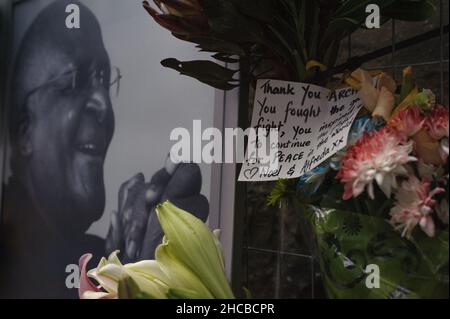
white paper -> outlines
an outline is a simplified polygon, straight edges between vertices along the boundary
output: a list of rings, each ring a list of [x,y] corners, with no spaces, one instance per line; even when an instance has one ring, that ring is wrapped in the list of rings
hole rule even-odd
[[[273,163],[278,160],[278,164],[275,168],[246,159],[240,172],[239,181],[266,181],[277,180],[281,178],[298,178],[313,169],[347,145],[347,139],[352,123],[363,105],[358,96],[357,91],[351,88],[347,88],[331,91],[326,88],[310,84],[272,80],[258,80],[251,126],[259,131],[278,127],[278,148],[273,153],[272,158],[265,158]],[[252,152],[251,145],[255,145],[255,139],[250,139],[247,150],[247,155]]]

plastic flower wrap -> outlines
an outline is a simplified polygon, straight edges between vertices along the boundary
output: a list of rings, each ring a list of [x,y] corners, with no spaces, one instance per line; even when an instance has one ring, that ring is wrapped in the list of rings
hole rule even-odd
[[[399,87],[385,74],[378,74],[377,79],[372,78],[373,74],[362,70],[353,73],[350,81],[357,89],[366,109],[354,121],[349,134],[347,147],[336,154],[318,168],[301,177],[297,186],[297,196],[292,200],[299,203],[299,209],[306,212],[315,234],[317,251],[326,290],[331,298],[433,298],[448,297],[448,274],[449,252],[448,234],[449,218],[449,171],[448,167],[449,147],[449,111],[447,107],[437,104],[433,91],[419,89],[414,81],[411,67],[404,70],[404,79]],[[380,289],[369,289],[365,283],[367,276],[366,268],[370,265],[377,265],[380,270]]]
[[[92,256],[88,254],[80,257],[80,266],[82,274],[79,293],[81,298],[90,299],[121,298],[151,298],[160,299],[169,298],[192,299],[232,299],[234,296],[226,277],[224,266],[223,252],[218,237],[218,231],[212,232],[203,222],[194,216],[178,208],[168,201],[156,208],[157,215],[165,235],[163,242],[156,250],[156,260],[150,260],[124,265],[120,261],[117,256],[118,252],[112,253],[107,259],[103,258],[95,269],[86,272],[86,266]],[[96,285],[89,279],[95,279]]]
[[[307,213],[316,237],[317,257],[320,266],[322,280],[328,297],[340,299],[406,299],[429,298],[448,298],[448,262],[449,258],[448,239],[448,232],[438,231],[435,238],[431,238],[422,232],[416,233],[413,241],[404,238],[383,218],[347,209],[326,208],[310,205],[306,206],[299,204],[298,208]],[[375,268],[379,269],[378,275],[379,285],[375,288],[368,286],[367,281],[371,282],[374,274],[367,270]]]

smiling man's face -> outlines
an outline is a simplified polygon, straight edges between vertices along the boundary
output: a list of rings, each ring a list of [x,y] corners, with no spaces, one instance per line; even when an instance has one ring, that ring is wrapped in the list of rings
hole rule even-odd
[[[93,222],[101,217],[105,204],[105,193],[103,169],[105,157],[114,132],[114,117],[109,94],[110,75],[111,71],[109,59],[103,43],[100,29],[94,16],[84,6],[81,11],[81,29],[67,29],[62,25],[54,25],[60,20],[53,17],[43,18],[37,25],[38,31],[32,31],[32,35],[27,38],[36,45],[28,44],[28,51],[23,61],[26,71],[20,79],[22,88],[20,93],[27,112],[27,124],[24,129],[19,129],[19,150],[23,158],[21,168],[25,172],[25,183],[35,205],[51,226],[67,230],[71,233],[82,234]]]

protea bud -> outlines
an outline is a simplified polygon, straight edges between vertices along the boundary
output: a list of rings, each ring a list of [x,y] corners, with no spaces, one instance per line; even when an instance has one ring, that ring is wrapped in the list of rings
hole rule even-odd
[[[204,14],[203,9],[198,0],[153,0],[155,4],[156,8],[147,1],[143,1],[143,6],[156,22],[173,33],[178,36],[200,36],[206,34],[209,28],[208,23],[208,19]]]

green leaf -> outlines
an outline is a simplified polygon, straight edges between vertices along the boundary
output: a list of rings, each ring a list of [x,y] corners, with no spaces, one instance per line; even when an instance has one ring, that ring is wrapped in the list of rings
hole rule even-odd
[[[328,44],[335,41],[339,41],[355,31],[361,26],[363,21],[354,19],[347,17],[340,17],[332,20],[329,25],[322,38],[321,45],[323,49],[324,44]]]
[[[306,7],[306,1],[308,0],[302,0],[300,6],[298,15],[297,26],[298,36],[302,38],[304,38],[306,27],[306,20],[307,16]]]
[[[188,61],[182,62],[173,58],[169,58],[162,61],[161,64],[166,67],[173,69],[179,72],[180,74],[192,77],[206,84],[218,89],[225,90],[229,90],[238,86],[238,81],[233,78],[233,77],[237,71],[229,69],[211,61],[202,60],[194,61]]]
[[[429,237],[421,231],[418,231],[414,233],[412,242],[414,243],[424,258],[429,267],[433,274],[437,274],[443,267],[448,266],[449,258],[449,233],[444,231],[439,232],[436,237],[432,238]]]
[[[195,291],[187,289],[175,288],[170,288],[168,291],[168,298],[171,299],[191,299],[189,300],[197,299],[201,299],[200,297]]]
[[[341,45],[341,41],[333,41],[325,52],[325,54],[322,58],[323,63],[328,66],[334,66],[338,57],[340,45]]]
[[[245,287],[243,287],[244,292],[245,296],[245,299],[253,299],[252,295],[250,291],[250,290]]]
[[[137,284],[131,277],[127,276],[118,282],[118,295],[119,299],[139,299],[142,294]]]
[[[248,1],[238,0],[231,0],[238,10],[243,14],[247,16],[255,19],[265,23],[269,23],[272,22],[273,16],[273,12],[274,8],[272,0],[252,0]]]
[[[320,9],[316,7],[314,11],[314,15],[313,21],[314,21],[312,25],[309,43],[308,50],[310,57],[310,59],[317,59],[317,55],[318,43],[320,28],[320,19],[319,21],[320,13]]]
[[[204,41],[200,42],[198,46],[203,52],[218,52],[222,54],[236,55],[241,56],[245,55],[245,54],[244,50],[237,45],[231,44],[233,43],[218,40],[214,40],[210,42]]]
[[[215,59],[225,63],[238,63],[239,61],[239,59],[234,58],[227,54],[219,53],[217,53],[212,56]]]
[[[214,0],[203,0],[203,5],[205,13],[208,17],[209,25],[212,31],[212,35],[225,40],[243,43],[261,43],[263,32],[261,24],[253,19],[247,17],[238,11],[235,6],[231,1],[224,0],[220,1]]]
[[[294,194],[296,193],[297,179],[278,179],[275,186],[269,195],[267,201],[267,206],[274,206],[278,205],[280,206]]]

